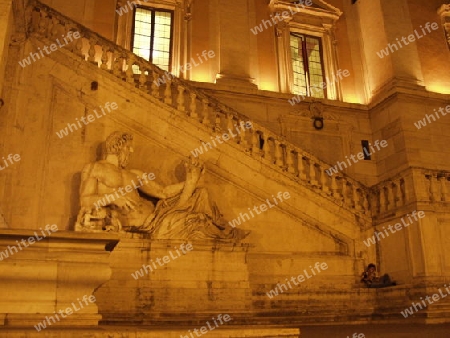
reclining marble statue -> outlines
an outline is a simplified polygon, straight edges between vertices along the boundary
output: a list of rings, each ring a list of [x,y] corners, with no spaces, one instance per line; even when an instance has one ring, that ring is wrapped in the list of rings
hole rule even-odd
[[[197,159],[191,158],[185,163],[186,173],[186,181],[164,187],[153,180],[149,180],[142,171],[133,169],[126,169],[130,155],[133,151],[133,135],[122,132],[114,132],[106,139],[106,155],[104,159],[85,165],[81,175],[80,200],[81,205],[74,231],[93,232],[109,231],[128,232],[140,232],[149,233],[154,239],[222,239],[239,240],[245,238],[250,232],[229,226],[222,217],[217,207],[210,199],[206,189],[198,187],[197,184],[204,170],[204,166]],[[135,188],[130,190],[131,182]],[[141,184],[134,184],[138,180]],[[125,187],[127,192],[123,193]]]

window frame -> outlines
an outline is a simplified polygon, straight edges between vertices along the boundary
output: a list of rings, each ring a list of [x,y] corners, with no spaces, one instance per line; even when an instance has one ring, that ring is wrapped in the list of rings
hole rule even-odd
[[[174,25],[174,21],[175,15],[174,10],[167,9],[147,6],[138,5],[133,9],[132,24],[130,43],[130,49],[133,53],[134,47],[135,30],[136,22],[136,13],[137,9],[143,9],[152,12],[151,35],[150,46],[150,58],[149,62],[153,63],[153,50],[154,42],[155,22],[156,12],[166,12],[171,14],[170,38],[169,51],[169,63],[167,71],[170,72],[172,71],[173,53],[173,43]]]
[[[187,14],[189,0],[151,0],[145,1],[141,0],[141,4],[136,5],[139,7],[145,8],[152,8],[158,10],[166,10],[173,11],[172,34],[171,60],[170,61],[171,67],[170,72],[178,77],[179,75],[180,64],[184,64],[183,61],[186,58],[184,54],[190,43],[188,40],[182,40],[182,36],[184,36],[187,28],[188,20]],[[115,35],[116,44],[132,52],[131,46],[134,35],[134,26],[135,8],[122,15],[118,15],[116,11],[116,28]],[[127,0],[117,0],[116,9],[129,5],[128,4]]]
[[[270,0],[269,8],[273,14],[285,12],[292,13],[282,21],[278,22],[275,27],[276,37],[276,44],[278,59],[278,70],[279,90],[283,93],[293,93],[293,72],[290,48],[290,33],[295,32],[321,39],[322,53],[321,58],[323,69],[323,77],[326,79],[331,79],[337,78],[336,74],[338,69],[337,50],[335,34],[335,24],[343,13],[339,9],[328,4],[323,1],[312,0],[314,5],[303,8],[296,7],[294,3],[283,0]],[[332,100],[342,100],[342,95],[340,82],[331,81],[327,80],[326,94],[326,98]]]
[[[289,34],[289,38],[297,34],[302,36],[306,38],[313,38],[319,40],[319,51],[320,61],[322,73],[322,82],[326,82],[325,70],[323,54],[322,38],[317,36],[301,33],[295,30],[290,30]],[[311,95],[311,86],[309,66],[307,66],[304,73],[307,73],[307,91],[306,95],[309,97],[319,98]],[[304,65],[310,63],[303,51],[302,56]],[[324,98],[327,99],[327,92],[328,84],[323,90]],[[292,88],[294,85],[294,72],[292,68]],[[289,51],[291,59],[291,68],[292,66],[292,62],[293,58],[291,54],[290,47]],[[293,89],[290,91],[294,94],[302,94],[300,93],[295,93]],[[306,62],[304,61],[306,57]]]

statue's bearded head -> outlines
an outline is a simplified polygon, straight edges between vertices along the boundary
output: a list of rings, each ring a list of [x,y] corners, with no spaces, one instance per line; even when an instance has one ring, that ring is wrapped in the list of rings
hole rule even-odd
[[[129,161],[129,157],[133,150],[132,146],[133,144],[133,135],[123,132],[118,132],[116,131],[109,135],[106,141],[106,151],[108,155],[116,155],[118,158],[118,163],[121,168],[125,168]]]

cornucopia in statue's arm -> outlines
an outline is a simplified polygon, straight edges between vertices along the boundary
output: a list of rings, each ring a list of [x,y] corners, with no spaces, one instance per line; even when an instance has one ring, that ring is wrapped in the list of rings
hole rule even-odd
[[[191,158],[185,163],[186,173],[186,181],[164,187],[154,181],[154,174],[149,175],[139,170],[132,170],[126,169],[130,155],[133,151],[132,145],[133,137],[130,133],[114,132],[106,139],[106,155],[105,159],[86,165],[81,174],[80,201],[81,207],[74,230],[88,232],[115,231],[144,232],[150,233],[152,238],[159,239],[222,239],[239,240],[245,238],[250,232],[229,226],[222,217],[216,205],[210,200],[207,190],[196,186],[205,168],[197,159]],[[157,200],[156,205],[149,199]],[[148,200],[140,195],[149,196]]]

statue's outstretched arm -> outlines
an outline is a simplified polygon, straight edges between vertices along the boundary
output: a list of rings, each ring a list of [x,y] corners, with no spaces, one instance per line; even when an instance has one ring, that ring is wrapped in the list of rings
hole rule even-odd
[[[131,172],[137,175],[137,176],[143,184],[139,188],[140,191],[149,196],[155,198],[164,199],[175,196],[181,192],[184,186],[184,182],[171,185],[165,187],[158,183],[153,180],[148,180],[142,171],[133,169]]]
[[[197,159],[190,157],[188,161],[184,163],[187,173],[185,182],[169,185],[164,187],[153,180],[142,180],[146,183],[140,187],[139,190],[150,196],[162,199],[169,198],[181,194],[179,203],[183,203],[187,201],[193,193],[197,185],[199,179],[204,170],[203,164]],[[139,177],[144,177],[144,172],[137,170],[130,170]]]

